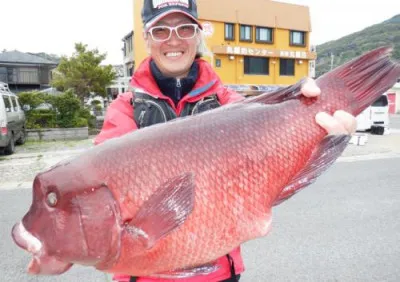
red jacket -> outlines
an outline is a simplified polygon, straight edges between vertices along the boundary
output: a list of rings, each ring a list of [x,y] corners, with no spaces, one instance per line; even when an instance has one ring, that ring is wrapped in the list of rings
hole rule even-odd
[[[150,58],[146,58],[142,63],[134,74],[131,81],[131,86],[135,89],[140,89],[146,93],[153,95],[166,100],[179,116],[186,102],[196,102],[207,96],[216,94],[219,101],[222,105],[237,101],[244,99],[243,96],[224,87],[220,79],[208,63],[202,59],[198,59],[199,69],[198,79],[192,91],[183,97],[175,107],[173,100],[162,94],[157,84],[150,71]],[[94,143],[97,144],[104,142],[108,139],[120,136],[137,129],[138,128],[134,120],[133,109],[131,104],[132,92],[128,92],[119,95],[109,106],[105,118],[101,132],[95,138]],[[209,275],[175,280],[181,282],[220,281],[231,277],[230,265],[226,256],[222,256],[217,262],[220,267],[218,271]],[[244,267],[240,250],[240,246],[229,254],[234,262],[236,275],[244,271]],[[136,281],[141,282],[171,282],[176,279],[158,279],[141,277]],[[129,282],[129,276],[123,275],[115,275],[113,279],[117,281]]]

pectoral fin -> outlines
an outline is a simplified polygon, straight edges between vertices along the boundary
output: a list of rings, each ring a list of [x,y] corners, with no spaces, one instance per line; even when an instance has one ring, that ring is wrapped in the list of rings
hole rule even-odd
[[[155,243],[183,224],[192,211],[194,206],[195,185],[193,173],[186,173],[171,179],[162,185],[158,189],[141,207],[135,216],[126,227],[126,231],[142,242],[145,249],[149,249],[153,247]]]
[[[324,138],[320,144],[314,151],[311,156],[306,165],[293,179],[282,191],[276,200],[275,199],[274,205],[277,205],[286,200],[297,192],[309,185],[313,183],[316,179],[319,176],[331,166],[342,153],[348,144],[351,136],[347,135],[332,135]]]

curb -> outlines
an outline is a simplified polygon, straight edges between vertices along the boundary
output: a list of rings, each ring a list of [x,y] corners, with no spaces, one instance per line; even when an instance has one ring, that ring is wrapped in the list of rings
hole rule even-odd
[[[32,187],[33,179],[32,181],[26,182],[11,182],[1,183],[0,186],[0,191],[9,191],[19,189],[31,189]]]
[[[88,150],[88,148],[84,148],[86,149],[65,150],[51,151],[38,152],[26,153],[16,153],[10,156],[3,156],[4,160],[12,160],[30,158],[35,158],[39,156],[45,157],[46,156],[62,156],[66,154],[69,155],[74,155],[82,153]]]

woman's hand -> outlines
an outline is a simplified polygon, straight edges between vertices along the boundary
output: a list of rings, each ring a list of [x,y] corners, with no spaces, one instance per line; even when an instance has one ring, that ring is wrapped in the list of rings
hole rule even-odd
[[[357,122],[355,117],[349,113],[341,110],[337,110],[333,116],[323,112],[318,113],[315,118],[317,123],[327,131],[328,135],[344,134],[349,135],[353,134],[356,130]],[[303,95],[307,97],[315,97],[320,96],[321,92],[320,88],[316,85],[315,80],[309,78],[302,86],[301,90]]]

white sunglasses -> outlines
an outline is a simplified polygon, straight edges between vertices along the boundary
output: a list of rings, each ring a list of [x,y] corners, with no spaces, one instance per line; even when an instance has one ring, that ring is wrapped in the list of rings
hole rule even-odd
[[[194,38],[198,29],[198,25],[196,24],[182,24],[174,27],[166,26],[156,26],[149,29],[148,31],[154,41],[161,42],[166,41],[170,39],[173,31],[177,34],[178,38],[183,39],[189,39]]]

